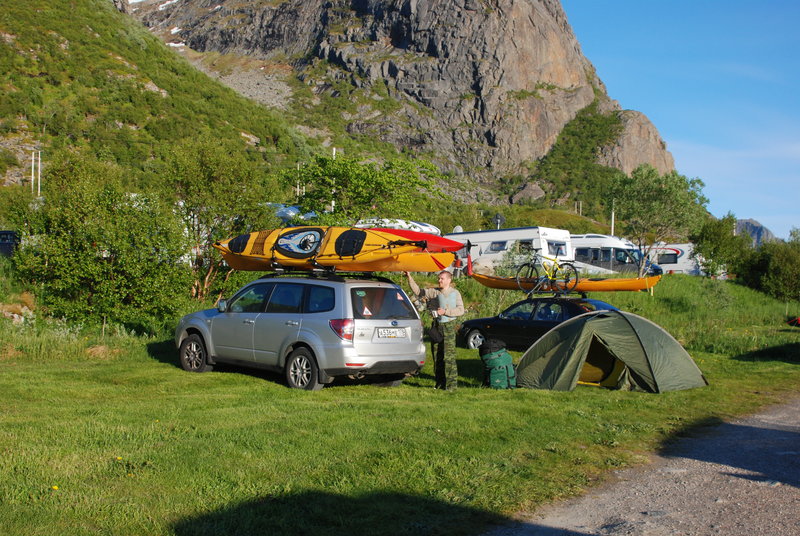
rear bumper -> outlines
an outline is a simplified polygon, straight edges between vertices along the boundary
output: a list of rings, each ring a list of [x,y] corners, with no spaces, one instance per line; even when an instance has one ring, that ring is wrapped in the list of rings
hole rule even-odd
[[[418,362],[412,359],[407,360],[378,361],[368,366],[360,367],[344,367],[324,369],[324,372],[330,377],[358,374],[370,375],[377,374],[413,374],[422,368]]]

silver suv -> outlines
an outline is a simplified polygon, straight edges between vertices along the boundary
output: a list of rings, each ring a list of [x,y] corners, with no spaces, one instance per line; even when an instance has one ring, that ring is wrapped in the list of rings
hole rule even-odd
[[[176,329],[175,341],[179,351],[181,365],[186,371],[201,372],[211,370],[213,365],[220,362],[284,372],[289,387],[316,391],[336,377],[347,376],[358,379],[368,377],[388,385],[399,385],[406,376],[418,372],[425,362],[425,347],[422,341],[423,328],[417,312],[402,289],[386,278],[327,275],[310,275],[297,277],[271,276],[258,279],[244,286],[229,300],[220,300],[218,307],[183,316]]]

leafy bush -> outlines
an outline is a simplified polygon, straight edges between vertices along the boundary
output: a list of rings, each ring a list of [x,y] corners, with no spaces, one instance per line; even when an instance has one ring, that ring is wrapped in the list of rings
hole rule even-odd
[[[739,263],[736,272],[740,280],[749,287],[762,291],[778,299],[785,300],[800,300],[800,233],[797,229],[793,229],[791,239],[787,242],[778,241],[765,243],[758,249],[754,250]]]
[[[41,300],[53,316],[80,320],[90,318],[107,320],[150,330],[176,309],[189,287],[189,272],[182,258],[188,250],[183,230],[171,207],[157,196],[146,193],[130,194],[122,186],[122,169],[115,165],[97,161],[86,154],[70,154],[50,165],[44,185],[44,196],[19,209],[20,220],[17,226],[23,233],[23,245],[15,257],[16,266],[20,277],[40,287]]]
[[[708,274],[717,275],[728,267],[732,268],[741,264],[741,259],[747,255],[751,248],[750,239],[745,235],[735,235],[736,217],[729,212],[725,217],[718,219],[710,217],[704,222],[699,231],[689,236],[690,240],[694,245],[693,255],[697,258],[702,270]]]

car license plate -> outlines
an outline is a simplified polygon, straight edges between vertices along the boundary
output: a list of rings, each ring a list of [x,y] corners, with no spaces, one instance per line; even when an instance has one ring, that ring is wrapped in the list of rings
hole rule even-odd
[[[377,333],[379,338],[399,338],[405,336],[405,329],[401,328],[377,328]]]

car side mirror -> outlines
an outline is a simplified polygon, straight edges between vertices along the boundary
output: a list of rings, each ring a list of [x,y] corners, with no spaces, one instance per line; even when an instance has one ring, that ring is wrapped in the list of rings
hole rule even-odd
[[[217,304],[217,310],[221,313],[222,313],[226,312],[227,308],[227,300],[225,299],[220,299]]]

